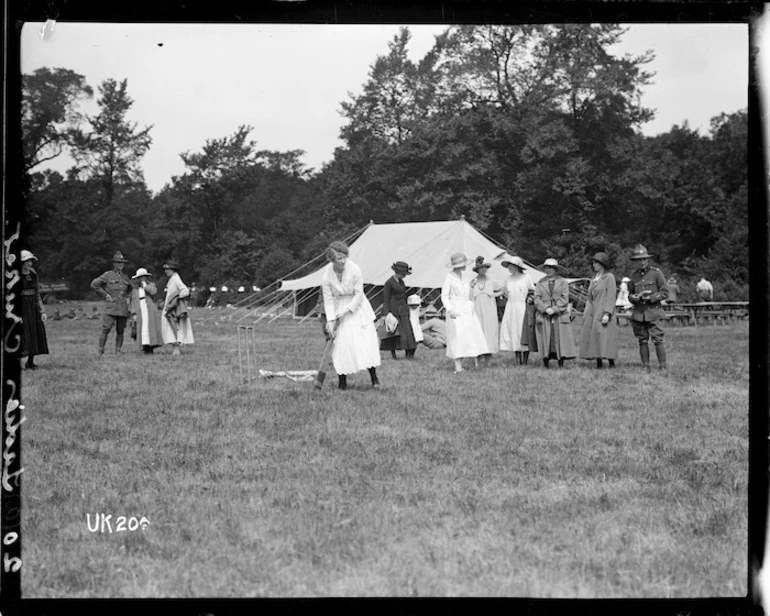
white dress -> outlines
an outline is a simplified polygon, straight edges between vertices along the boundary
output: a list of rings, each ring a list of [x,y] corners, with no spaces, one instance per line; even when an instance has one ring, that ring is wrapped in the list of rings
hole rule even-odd
[[[176,335],[174,332],[165,315],[166,310],[170,299],[177,291],[179,298],[189,298],[190,292],[188,288],[182,281],[178,273],[174,272],[170,278],[166,287],[166,295],[163,312],[161,316],[161,333],[164,344],[174,343],[189,344],[194,344],[194,338],[189,317],[182,319],[178,322],[178,329]]]
[[[348,259],[345,264],[341,279],[336,274],[331,263],[324,268],[321,285],[325,312],[327,320],[334,320],[342,315],[338,323],[332,353],[332,362],[338,375],[345,375],[381,365],[379,342],[374,322],[376,317],[369,301],[364,294],[362,273],[359,267]]]
[[[414,309],[410,308],[410,312],[409,317],[412,328],[416,342],[422,342],[424,339],[424,337],[419,319],[419,309]]]
[[[442,288],[441,298],[446,312],[447,344],[446,355],[453,359],[465,357],[475,357],[489,353],[487,342],[480,322],[476,315],[471,297],[469,284],[452,272],[447,275]]]
[[[507,297],[507,301],[500,329],[500,351],[527,351],[529,346],[521,344],[521,337],[526,311],[526,298],[529,290],[534,291],[535,286],[526,274],[522,273],[516,276],[510,275],[506,278],[503,294]]]

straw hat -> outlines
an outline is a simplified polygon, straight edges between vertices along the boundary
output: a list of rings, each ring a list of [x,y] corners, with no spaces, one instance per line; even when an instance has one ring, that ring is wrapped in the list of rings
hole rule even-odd
[[[131,278],[134,279],[144,276],[150,276],[149,272],[144,268],[138,268],[136,272],[136,274]]]
[[[453,269],[467,266],[469,262],[468,258],[462,253],[456,253],[451,256],[451,262],[446,266]]]
[[[22,250],[20,256],[21,262],[30,261],[30,260],[37,261],[37,256],[36,258],[34,254],[27,250]]]
[[[542,267],[551,267],[559,269],[558,268],[560,267],[557,260],[553,258],[547,258],[541,266]]]
[[[522,271],[524,271],[524,264],[522,259],[518,256],[514,256],[509,260],[503,260],[500,264],[504,267],[514,266],[518,268]]]

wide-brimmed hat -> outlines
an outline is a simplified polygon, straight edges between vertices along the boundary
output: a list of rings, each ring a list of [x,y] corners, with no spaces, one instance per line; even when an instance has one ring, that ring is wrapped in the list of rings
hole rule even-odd
[[[623,277],[621,281],[622,282],[630,282],[630,278],[628,277]]]
[[[178,271],[179,267],[178,263],[175,259],[170,259],[165,262],[163,266],[163,269],[169,268],[175,270],[173,271]]]
[[[514,266],[518,268],[522,271],[524,271],[524,264],[522,259],[518,256],[514,256],[509,260],[505,260],[501,261],[501,265],[504,267]]]
[[[462,253],[456,253],[451,256],[450,263],[446,266],[453,269],[459,267],[463,267],[467,265],[469,261],[467,257]]]
[[[136,274],[131,278],[134,279],[144,276],[150,276],[149,271],[148,273],[147,269],[141,267],[137,269]]]
[[[120,251],[116,251],[111,260],[113,262],[119,262],[126,263],[128,259],[125,259]]]
[[[478,256],[475,260],[475,264],[473,268],[472,268],[474,272],[478,272],[480,268],[481,269],[486,267],[487,268],[491,267],[491,263],[485,261],[485,260],[482,256]]]
[[[647,250],[642,244],[638,244],[632,249],[632,254],[630,258],[632,260],[637,260],[651,258],[651,254],[648,254]]]
[[[419,295],[415,294],[413,294],[408,297],[406,301],[409,306],[419,306],[423,303]]]
[[[558,268],[560,267],[557,260],[553,258],[547,258],[541,266],[542,267],[551,267],[559,269]]]
[[[597,262],[604,266],[605,270],[609,268],[610,260],[608,254],[601,251],[594,254],[592,260]]]
[[[411,274],[412,270],[410,266],[406,263],[402,261],[398,261],[393,263],[391,267],[396,273],[405,274]]]
[[[37,257],[34,254],[27,250],[22,250],[20,256],[21,262],[29,261],[30,260],[37,261]]]

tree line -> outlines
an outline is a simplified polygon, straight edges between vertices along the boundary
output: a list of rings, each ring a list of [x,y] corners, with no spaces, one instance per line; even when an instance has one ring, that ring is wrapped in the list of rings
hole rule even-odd
[[[343,146],[336,149],[332,160],[317,172],[302,164],[303,151],[260,151],[251,126],[237,126],[232,134],[206,140],[199,151],[180,153],[185,169],[155,195],[144,184],[140,160],[152,145],[152,127],[139,127],[127,119],[132,105],[126,81],[107,80],[98,85],[97,114],[84,116],[77,109],[95,94],[82,76],[61,68],[43,68],[23,77],[23,153],[28,182],[23,225],[26,243],[40,258],[44,278],[66,279],[76,291],[85,292],[89,281],[118,247],[138,265],[158,264],[174,255],[183,265],[186,280],[202,285],[266,285],[319,255],[330,240],[347,236],[371,221],[390,222],[465,219],[510,250],[535,264],[552,255],[564,265],[566,276],[590,276],[590,256],[601,249],[612,257],[616,274],[630,272],[630,247],[643,242],[667,275],[677,274],[686,297],[696,278],[707,276],[724,299],[748,299],[747,110],[713,117],[708,135],[701,135],[686,124],[654,137],[643,137],[640,127],[655,115],[638,101],[653,75],[645,70],[653,54],[620,57],[610,52],[626,31],[616,24],[523,26],[452,26],[438,36],[432,49],[416,63],[408,59],[409,29],[404,27],[372,65],[361,92],[341,102]],[[76,164],[65,175],[39,168],[67,148]]]

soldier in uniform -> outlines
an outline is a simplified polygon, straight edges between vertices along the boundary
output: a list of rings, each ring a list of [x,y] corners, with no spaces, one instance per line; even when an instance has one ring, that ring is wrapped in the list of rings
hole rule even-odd
[[[668,298],[669,292],[664,275],[658,268],[649,266],[649,260],[651,256],[643,245],[637,243],[632,252],[631,260],[637,261],[639,268],[636,272],[632,273],[628,283],[629,299],[633,306],[631,320],[634,333],[638,340],[641,360],[646,370],[650,371],[650,355],[648,341],[650,336],[654,342],[660,370],[666,370],[666,355],[663,340],[663,331],[658,324],[659,320],[666,317],[660,303]]]
[[[91,288],[101,295],[106,301],[102,317],[102,325],[98,349],[99,355],[103,355],[107,338],[114,324],[116,329],[115,352],[121,353],[124,332],[129,315],[129,304],[132,288],[131,282],[127,275],[123,273],[124,266],[127,261],[118,250],[112,258],[113,269],[106,272],[91,282]]]

